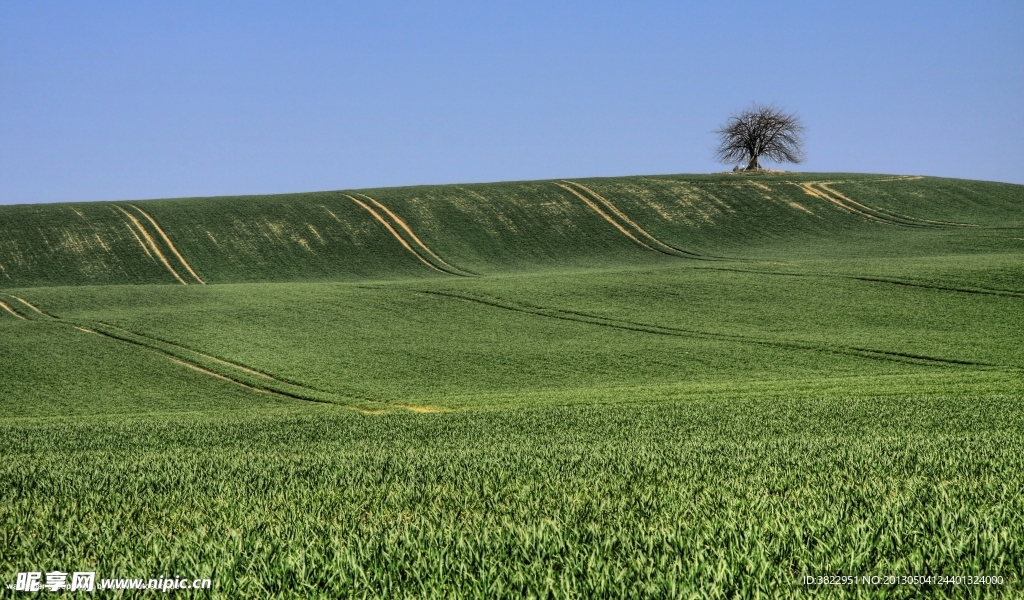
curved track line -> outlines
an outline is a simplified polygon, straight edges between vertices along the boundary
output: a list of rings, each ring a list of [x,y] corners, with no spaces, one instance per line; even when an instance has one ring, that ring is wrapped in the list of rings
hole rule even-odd
[[[603,219],[610,223],[622,233],[638,244],[649,250],[666,254],[666,252],[659,250],[648,245],[634,236],[620,224],[609,216],[590,200],[572,188],[557,182],[552,182],[557,186],[562,188],[576,196],[589,206],[592,210],[599,214]]]
[[[166,243],[170,249],[189,273],[201,284],[206,285],[205,281],[197,275],[190,265],[178,251],[170,239],[164,231],[152,217],[134,204],[128,204],[146,218],[150,222]]]
[[[306,395],[319,393],[334,397],[334,393],[307,387],[301,384],[279,379],[268,374],[177,344],[135,333],[116,326],[101,322],[97,325],[123,332],[126,336],[84,326],[60,319],[43,311],[22,298],[8,294],[12,298],[16,299],[38,313],[81,332],[98,335],[105,338],[125,343],[153,352],[179,364],[207,375],[215,377],[256,392],[273,394],[299,400],[354,409],[366,413],[378,413],[383,411],[337,402],[333,402]],[[296,388],[303,393],[296,393],[261,385],[253,385],[224,374],[216,372],[193,363],[186,358],[158,347],[155,343],[161,343],[186,353],[191,353],[204,359],[266,379],[275,384]],[[371,406],[394,406],[389,403],[355,396],[355,400]],[[0,301],[0,306],[18,318],[27,320],[4,302]]]
[[[203,368],[197,365],[191,364],[178,359],[169,357],[171,361],[178,364],[216,378],[235,384],[247,389],[260,393],[271,393],[269,390],[257,388]]]
[[[840,182],[831,181],[829,182],[813,182],[795,183],[809,195],[825,200],[846,211],[877,222],[897,226],[925,228],[938,228],[951,226],[972,227],[978,227],[978,225],[962,223],[936,221],[905,215],[884,209],[874,208],[853,200],[828,186]]]
[[[423,263],[432,269],[441,273],[448,274],[452,274],[439,268],[427,260],[408,244],[404,238],[378,213],[371,207],[363,202],[352,196],[346,194],[346,196],[361,207],[368,212],[388,230],[392,235],[396,239],[401,243],[401,245]]]
[[[32,310],[42,315],[50,317],[51,316],[22,298],[13,295],[7,294],[12,298],[20,302]]]
[[[878,223],[895,226],[916,226],[898,222],[891,219],[884,219],[846,204],[840,200],[833,197],[823,190],[814,188],[815,183],[798,183],[797,185],[809,195],[813,197],[818,198],[830,203],[844,211]]]
[[[307,387],[300,384],[279,379],[266,373],[201,352],[192,348],[150,336],[145,335],[104,322],[100,322],[101,325],[141,338],[168,345],[196,355],[206,359],[244,372],[280,383],[288,385],[292,385],[302,388]],[[324,391],[311,388],[306,388],[311,391],[320,392]]]
[[[862,275],[823,274],[817,273],[801,273],[720,267],[693,267],[698,270],[708,270],[763,275],[812,278],[833,279],[844,279],[877,283],[882,283],[901,286],[959,293],[994,296],[999,297],[1024,298],[1024,291],[1020,291],[991,288],[976,288],[954,287],[935,284],[924,281],[912,281]]]
[[[256,391],[264,393],[269,393],[305,401],[340,406],[344,405],[334,403],[281,390],[265,387],[257,387],[225,375],[213,372],[198,365],[188,362],[183,358],[147,344],[129,338],[103,331],[85,328],[75,325],[70,325],[78,330],[99,335],[106,338],[130,344],[145,349],[162,356],[170,360],[211,376],[226,380],[237,385]]]
[[[886,211],[872,208],[849,198],[829,187],[830,182],[817,182],[818,190],[831,198],[835,199],[861,214],[870,214],[876,218],[895,225],[914,227],[934,227],[934,225],[929,225],[917,222],[913,217],[905,217],[893,214]]]
[[[182,285],[189,285],[175,270],[160,251],[155,242],[136,217],[119,206],[115,205],[113,206],[127,216],[136,226],[143,235],[143,236],[149,243],[153,251],[168,270]]]
[[[131,226],[127,221],[125,224],[133,236],[137,241],[143,248],[147,255],[154,263],[156,259],[153,256],[149,248],[142,240]]]
[[[15,317],[22,320],[29,320],[17,312],[13,309],[7,304],[0,300],[0,308],[2,308],[8,312]]]
[[[446,292],[420,290],[419,293],[458,299],[496,308],[538,316],[623,330],[660,335],[683,337],[689,336],[738,343],[743,343],[861,357],[906,363],[951,366],[972,366],[1002,368],[1015,368],[1001,365],[953,359],[939,358],[913,354],[867,348],[839,346],[818,346],[801,342],[764,340],[743,336],[669,327],[591,315],[583,312],[549,308],[502,300],[486,299]]]
[[[590,188],[579,183],[567,180],[563,180],[564,182],[575,186],[589,193],[603,204],[623,221],[649,240],[655,244],[664,247],[670,251],[665,253],[680,253],[690,256],[696,256],[694,253],[671,246],[648,232],[619,209],[611,202]]]
[[[966,223],[939,221],[927,219],[906,215],[885,209],[870,207],[849,198],[828,186],[833,184],[830,182],[821,182],[817,184],[821,189],[848,203],[858,206],[866,210],[875,212],[891,216],[895,218],[916,222],[926,223],[934,225],[944,226],[980,227],[979,225]]]
[[[369,200],[375,205],[386,213],[396,223],[403,229],[422,250],[442,265],[453,271],[462,271],[451,265],[445,261],[428,247],[413,231],[404,220],[399,217],[386,206],[377,200],[365,194],[357,193],[361,196]]]

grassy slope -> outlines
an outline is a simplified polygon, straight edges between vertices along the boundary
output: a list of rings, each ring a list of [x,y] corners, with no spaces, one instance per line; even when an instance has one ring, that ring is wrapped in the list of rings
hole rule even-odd
[[[431,274],[362,208],[347,196],[357,192],[327,192],[290,195],[0,207],[0,286],[169,283],[177,281],[156,257],[147,255],[122,208],[136,215],[163,247],[156,232],[130,206],[139,206],[157,221],[199,276],[210,283],[378,279]],[[756,178],[720,175],[586,179],[578,181],[616,204],[651,233],[684,250],[700,254],[788,259],[818,257],[843,258],[947,254],[959,251],[1016,251],[1024,248],[1020,186],[954,180],[845,175],[786,175]],[[599,267],[657,263],[667,257],[645,250],[612,227],[580,199],[551,181],[363,190],[405,220],[426,245],[455,267],[485,274],[552,268]],[[831,188],[874,209],[910,216],[917,221],[882,214],[884,223],[849,212],[799,187],[807,183],[828,182]],[[923,219],[965,222],[985,226],[980,228],[929,226]],[[185,279],[193,282],[164,247],[164,254]]]
[[[0,298],[27,320],[0,311],[0,456],[0,571],[93,568],[113,576],[214,575],[221,595],[333,596],[354,593],[433,595],[631,594],[748,596],[778,590],[802,574],[1000,574],[1016,582],[1024,570],[1023,488],[1024,234],[1021,187],[977,182],[847,175],[788,175],[776,177],[682,176],[580,180],[667,244],[717,260],[682,259],[643,249],[553,182],[364,190],[400,215],[425,243],[452,266],[490,276],[465,278],[439,274],[419,262],[364,210],[340,193],[134,202],[157,220],[199,276],[216,285],[180,285],[134,238],[122,215],[104,204],[0,208]],[[326,402],[319,404],[247,389],[175,363],[174,357],[243,382]],[[799,186],[824,183],[873,217],[857,215]],[[852,594],[911,597],[918,589],[860,587]],[[396,405],[457,410],[428,416],[395,411]],[[931,594],[958,597],[965,588],[931,587]],[[330,403],[386,412],[364,416]],[[38,314],[11,297],[25,298],[48,314]]]
[[[60,288],[37,288],[17,292],[49,313],[88,328],[106,322],[135,333],[170,341],[335,395],[339,403],[357,397],[381,402],[452,406],[486,405],[494,401],[489,395],[561,391],[573,395],[629,386],[689,386],[702,395],[714,387],[819,381],[826,377],[861,381],[848,394],[882,393],[894,384],[892,378],[909,377],[909,388],[920,390],[924,380],[963,382],[967,375],[989,383],[1011,378],[1024,363],[1021,333],[1023,296],[960,292],[934,273],[914,286],[789,268],[794,275],[781,275],[761,263],[694,265],[641,269],[404,282],[366,286],[339,283]],[[988,264],[985,256],[974,258],[974,264]]]

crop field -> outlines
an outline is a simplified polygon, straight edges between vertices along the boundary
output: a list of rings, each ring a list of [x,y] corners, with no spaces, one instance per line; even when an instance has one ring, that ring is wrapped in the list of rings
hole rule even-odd
[[[89,571],[111,578],[211,577],[213,598],[447,597],[896,598],[1020,597],[1024,589],[1024,186],[971,181],[877,175],[784,173],[767,175],[677,175],[375,189],[287,195],[7,206],[0,213],[0,597],[20,572]],[[807,576],[998,576],[998,585],[940,582],[806,585]]]

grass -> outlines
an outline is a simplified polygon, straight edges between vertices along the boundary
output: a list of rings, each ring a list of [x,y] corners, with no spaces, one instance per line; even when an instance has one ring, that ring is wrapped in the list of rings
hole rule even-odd
[[[0,208],[0,299],[22,318],[0,311],[0,583],[13,582],[17,571],[88,570],[116,577],[213,577],[213,597],[589,597],[602,596],[719,597],[1014,597],[1024,568],[1024,376],[1024,226],[1020,185],[838,174],[766,176],[676,176],[574,180],[581,198],[550,182],[424,187],[261,197],[107,203]],[[799,577],[827,575],[999,575],[1004,586],[799,586]]]

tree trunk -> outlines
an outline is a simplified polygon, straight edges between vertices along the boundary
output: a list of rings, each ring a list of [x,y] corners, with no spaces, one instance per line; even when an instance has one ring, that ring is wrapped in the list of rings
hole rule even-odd
[[[754,155],[756,156],[752,156],[745,169],[745,170],[752,171],[760,170],[760,166],[758,160],[758,156]]]

